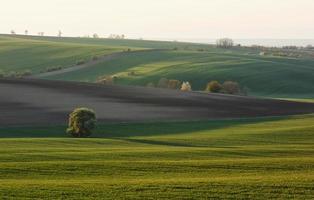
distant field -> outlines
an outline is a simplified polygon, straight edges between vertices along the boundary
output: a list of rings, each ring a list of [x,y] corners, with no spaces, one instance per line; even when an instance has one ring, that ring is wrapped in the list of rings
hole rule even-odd
[[[171,49],[176,47],[198,49],[196,48],[208,47],[207,45],[173,42],[146,41],[142,40],[126,40],[104,39],[80,38],[69,38],[47,37],[12,35],[0,35],[0,72],[8,73],[13,71],[16,72],[21,72],[28,70],[35,74],[46,70],[47,68],[60,67],[64,68],[74,66],[79,61],[83,60],[87,62],[92,59],[93,56],[99,56],[108,55],[117,52],[121,52],[130,49],[133,51],[143,49]]]
[[[288,97],[305,98],[314,97],[314,84],[312,84],[314,75],[314,60],[298,59],[274,57],[264,57],[256,55],[249,55],[238,52],[223,51],[213,48],[205,52],[189,51],[169,51],[147,52],[141,52],[124,55],[104,63],[102,63],[80,70],[55,76],[46,77],[50,79],[94,82],[99,77],[103,75],[114,75],[118,76],[117,84],[136,85],[140,85],[144,86],[151,82],[156,84],[161,77],[191,82],[194,90],[204,90],[204,89],[209,80],[218,80],[222,82],[228,80],[233,80],[238,82],[249,89],[251,95],[279,97]]]
[[[107,55],[116,52],[120,52],[127,48],[106,46],[93,45],[79,44],[56,42],[44,41],[36,40],[11,37],[4,36],[0,35],[0,70],[5,73],[8,73],[13,71],[17,72],[21,72],[26,70],[30,70],[34,73],[38,73],[52,67],[67,67],[76,65],[76,62],[82,60],[88,61],[94,56],[98,56]]]
[[[314,195],[314,136],[313,127],[314,115],[307,116],[215,121],[171,123],[123,124],[100,125],[93,138],[83,139],[68,138],[64,133],[64,127],[20,128],[0,129],[0,199],[22,198],[39,199],[84,199],[88,198],[99,199],[109,198],[116,199],[134,198],[151,199],[160,198],[171,199],[204,199],[208,198],[223,199],[312,199]]]
[[[94,38],[72,37],[64,37],[60,38],[56,37],[50,37],[30,36],[16,35],[15,38],[31,39],[35,40],[55,42],[62,43],[70,43],[88,45],[108,46],[112,46],[126,48],[126,47],[135,48],[161,49],[172,49],[176,47],[179,48],[195,49],[202,48],[211,48],[209,45],[203,44],[188,43],[184,42],[168,41],[155,41],[145,40],[123,39],[112,39],[100,38],[96,39]],[[9,36],[11,35],[6,35]]]
[[[29,69],[35,74],[52,67],[60,67],[65,68],[73,66],[80,60],[89,61],[94,56],[106,55],[131,49],[131,53],[126,52],[112,59],[107,59],[96,64],[90,63],[87,67],[61,74],[44,77],[50,79],[95,82],[99,76],[114,75],[118,76],[117,84],[146,86],[149,82],[157,83],[161,77],[191,82],[194,90],[203,90],[209,80],[215,80],[223,81],[228,80],[238,81],[243,87],[248,88],[250,95],[265,96],[281,98],[314,98],[314,86],[313,82],[314,72],[314,59],[309,58],[296,58],[265,56],[260,56],[258,50],[237,47],[233,49],[219,49],[209,45],[188,43],[155,41],[135,40],[98,39],[88,38],[62,38],[52,37],[22,36],[0,35],[0,71],[8,72],[13,71],[22,72]],[[159,51],[149,51],[133,52],[137,50],[147,50],[155,49]]]

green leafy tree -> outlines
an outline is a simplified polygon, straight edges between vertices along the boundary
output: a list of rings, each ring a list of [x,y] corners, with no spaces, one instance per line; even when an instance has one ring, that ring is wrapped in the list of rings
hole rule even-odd
[[[69,126],[67,129],[67,133],[73,136],[74,137],[87,137],[91,135],[92,134],[92,130],[95,128],[96,122],[96,115],[94,111],[90,109],[86,108],[76,108],[69,116]]]
[[[206,91],[214,93],[218,93],[222,91],[223,88],[221,84],[217,81],[212,81],[208,83],[206,89]]]

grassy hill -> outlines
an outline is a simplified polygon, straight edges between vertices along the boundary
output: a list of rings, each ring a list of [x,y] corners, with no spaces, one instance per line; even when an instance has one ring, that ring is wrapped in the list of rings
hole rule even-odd
[[[95,39],[89,38],[68,38],[48,37],[13,35],[8,35],[2,34],[0,37],[0,71],[5,73],[14,72],[21,72],[28,70],[35,74],[42,72],[49,68],[55,68],[59,67],[64,68],[75,66],[77,62],[83,60],[87,62],[94,56],[101,56],[124,51],[128,49],[135,50],[154,48],[171,49],[176,47],[187,48],[195,48],[206,47],[206,45],[191,44],[187,43],[167,42],[136,40]]]
[[[124,39],[117,39],[95,38],[73,37],[61,37],[63,38],[44,36],[46,37],[38,36],[33,36],[15,35],[14,38],[26,39],[30,39],[34,40],[54,42],[61,43],[68,43],[86,45],[109,46],[113,46],[123,48],[131,48],[164,49],[172,49],[176,47],[179,48],[191,49],[210,48],[209,45],[204,44],[188,43],[184,42],[168,41],[156,41],[146,40]],[[11,37],[13,35],[5,35]]]
[[[84,199],[89,198],[97,199],[110,198],[118,199],[133,198],[152,199],[156,198],[177,199],[204,199],[208,198],[223,199],[229,198],[236,199],[249,199],[253,198],[270,199],[311,199],[314,194],[314,161],[313,157],[314,149],[313,115],[294,117],[193,122],[132,124],[113,124],[101,125],[92,138],[79,139],[67,138],[64,132],[65,127],[21,128],[0,128],[0,174],[1,178],[0,187],[0,199],[14,198]]]
[[[34,74],[44,71],[48,68],[59,67],[63,68],[73,66],[79,60],[89,60],[94,56],[100,56],[132,49],[131,53],[126,53],[109,60],[84,68],[53,76],[46,76],[50,79],[94,82],[99,76],[114,75],[118,76],[117,84],[136,85],[144,86],[151,82],[156,83],[161,77],[191,82],[194,90],[203,90],[207,82],[211,80],[217,80],[221,81],[230,80],[236,81],[250,90],[249,94],[253,95],[286,98],[314,98],[314,86],[313,82],[314,72],[314,59],[309,57],[297,58],[266,56],[260,56],[258,50],[249,48],[219,49],[209,45],[188,43],[136,40],[95,39],[91,38],[65,38],[49,37],[0,35],[0,70],[7,72],[31,70]],[[158,51],[132,52],[139,49],[159,49]]]
[[[103,75],[115,75],[118,77],[117,84],[140,85],[144,86],[151,82],[156,84],[160,78],[177,79],[183,81],[190,81],[194,90],[203,90],[209,80],[218,80],[222,82],[228,80],[238,81],[243,86],[248,87],[251,95],[279,97],[292,97],[305,98],[314,97],[314,84],[312,84],[314,73],[314,60],[276,57],[267,57],[256,55],[249,55],[235,51],[225,51],[213,48],[205,52],[191,51],[175,51],[141,52],[124,55],[107,62],[98,64],[85,69],[46,78],[62,80],[87,81],[94,82],[99,77]]]
[[[44,71],[48,68],[59,67],[66,67],[75,65],[77,61],[84,60],[88,61],[94,56],[100,56],[122,51],[124,49],[121,47],[101,46],[97,45],[79,44],[59,42],[55,42],[38,40],[34,40],[31,38],[23,39],[23,38],[7,36],[0,35],[0,70],[6,73],[14,71],[17,72],[28,70],[32,71],[34,73],[39,73],[40,71]]]

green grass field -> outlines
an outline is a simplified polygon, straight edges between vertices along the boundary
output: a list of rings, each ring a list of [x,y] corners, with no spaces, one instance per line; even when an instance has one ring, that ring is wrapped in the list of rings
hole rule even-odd
[[[123,39],[117,39],[95,38],[72,37],[64,37],[60,38],[56,37],[51,37],[31,36],[15,35],[14,38],[29,39],[61,43],[70,43],[80,45],[86,45],[109,46],[113,46],[121,48],[130,48],[153,49],[172,49],[176,47],[183,49],[206,49],[211,48],[209,45],[203,44],[188,43],[184,42],[166,41],[155,41],[145,40]],[[6,36],[11,36],[10,34]]]
[[[0,71],[8,72],[13,71],[22,72],[29,69],[35,74],[48,68],[59,67],[66,68],[74,65],[79,60],[89,60],[94,56],[99,56],[123,51],[131,47],[132,51],[142,49],[164,49],[160,51],[134,52],[119,56],[111,60],[78,70],[45,78],[52,79],[95,82],[98,77],[109,75],[118,75],[117,84],[146,86],[149,82],[157,83],[161,77],[191,82],[194,90],[203,90],[209,80],[215,80],[223,81],[230,80],[239,82],[244,87],[248,87],[250,95],[264,96],[282,98],[314,98],[314,84],[312,84],[314,75],[314,59],[308,58],[297,58],[261,56],[257,50],[247,48],[221,49],[208,45],[188,43],[135,40],[96,39],[88,38],[65,38],[49,37],[0,35]],[[176,46],[177,51],[173,50]]]
[[[79,44],[67,43],[33,40],[29,38],[27,39],[3,36],[0,35],[0,70],[5,73],[8,73],[13,71],[18,72],[29,70],[36,74],[49,68],[56,67],[65,67],[74,66],[77,61],[83,60],[88,61],[94,56],[99,56],[111,54],[115,52],[120,52],[124,49],[120,47],[103,46],[95,45]]]
[[[222,82],[228,80],[238,81],[243,86],[249,88],[251,95],[278,97],[286,97],[305,98],[314,97],[314,84],[312,84],[314,73],[314,60],[299,59],[272,57],[264,57],[256,55],[248,55],[237,52],[222,51],[218,49],[213,48],[205,52],[189,51],[169,51],[139,52],[121,56],[108,62],[95,65],[91,67],[60,75],[47,77],[50,79],[64,80],[85,81],[94,82],[99,77],[103,75],[116,75],[118,78],[117,83],[128,85],[140,85],[144,86],[151,82],[156,84],[160,78],[176,79],[191,82],[194,90],[204,90],[207,83],[211,80],[218,80]]]
[[[194,122],[127,124],[116,124],[100,125],[93,138],[77,139],[67,137],[64,133],[65,127],[21,128],[0,128],[0,199],[22,198],[29,199],[102,199],[106,198],[119,199],[204,199],[208,198],[223,199],[312,199],[314,195],[314,115],[307,116],[233,120]]]

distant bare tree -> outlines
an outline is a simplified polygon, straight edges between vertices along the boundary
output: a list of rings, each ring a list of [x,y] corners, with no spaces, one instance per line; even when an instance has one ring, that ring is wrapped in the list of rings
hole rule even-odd
[[[222,39],[218,39],[216,42],[217,47],[224,48],[228,48],[233,47],[234,43],[232,39],[228,38],[220,38]]]
[[[108,38],[111,39],[124,39],[127,37],[123,34],[121,35],[115,34],[110,34]]]
[[[13,35],[15,35],[16,34],[14,30],[12,30],[9,32]]]
[[[58,32],[58,37],[62,37],[62,33],[60,29]]]
[[[25,32],[25,35],[28,35],[28,30],[25,30],[24,34]]]
[[[38,32],[39,37],[40,36],[44,36],[44,32]]]
[[[98,34],[94,33],[93,36],[93,38],[99,38]]]

